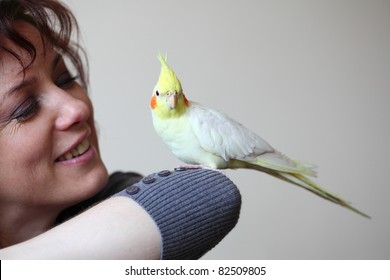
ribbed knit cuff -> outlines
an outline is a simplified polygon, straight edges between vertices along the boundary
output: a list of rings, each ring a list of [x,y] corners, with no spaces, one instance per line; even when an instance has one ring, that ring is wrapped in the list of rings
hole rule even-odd
[[[241,204],[241,195],[233,182],[220,172],[207,169],[188,169],[179,167],[172,171],[165,170],[145,177],[139,182],[128,187],[117,195],[129,196],[141,205],[152,217],[160,230],[162,241],[161,259],[198,259],[222,240],[237,223],[239,216]]]

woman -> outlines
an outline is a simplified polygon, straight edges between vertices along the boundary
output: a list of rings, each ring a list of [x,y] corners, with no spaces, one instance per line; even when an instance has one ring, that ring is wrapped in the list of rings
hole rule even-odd
[[[82,50],[70,40],[73,31],[77,31],[77,24],[72,14],[59,2],[46,0],[32,1],[0,0],[0,249],[0,258],[115,258],[162,259],[198,258],[218,243],[234,226],[238,219],[241,201],[239,192],[232,182],[218,172],[200,169],[187,170],[183,168],[153,174],[139,181],[142,177],[133,173],[115,173],[110,178],[100,157],[93,113],[93,107],[87,93],[87,77],[82,59]]]

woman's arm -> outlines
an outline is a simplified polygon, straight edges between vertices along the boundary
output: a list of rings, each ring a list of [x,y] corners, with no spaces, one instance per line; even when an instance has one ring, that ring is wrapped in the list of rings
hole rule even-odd
[[[195,259],[199,258],[219,243],[236,224],[239,218],[241,203],[241,196],[235,184],[220,172],[206,169],[193,169],[179,168],[172,171],[163,171],[149,175],[137,183],[127,187],[116,195],[94,206],[88,210],[48,231],[28,241],[0,250],[0,259],[18,258],[25,259]]]
[[[0,259],[160,259],[160,254],[161,240],[159,230],[155,222],[141,206],[133,200],[125,197],[112,197],[102,202],[71,219],[36,237],[24,242],[0,250]]]

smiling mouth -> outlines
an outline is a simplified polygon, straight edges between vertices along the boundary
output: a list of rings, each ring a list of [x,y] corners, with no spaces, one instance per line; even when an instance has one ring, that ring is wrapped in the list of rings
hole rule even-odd
[[[80,156],[86,152],[89,148],[90,147],[90,143],[89,140],[85,139],[83,142],[76,147],[70,151],[59,157],[56,161],[57,162],[59,162],[69,160]]]

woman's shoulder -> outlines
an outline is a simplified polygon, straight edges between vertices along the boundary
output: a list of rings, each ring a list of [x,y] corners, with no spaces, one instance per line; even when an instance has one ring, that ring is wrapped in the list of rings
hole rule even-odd
[[[78,214],[87,209],[95,204],[104,200],[121,191],[127,187],[132,185],[140,181],[143,177],[141,174],[133,172],[116,171],[109,176],[108,182],[104,188],[98,193],[89,199],[68,208],[61,212],[57,219],[57,224],[61,223],[66,220]]]

